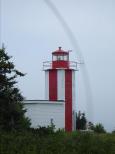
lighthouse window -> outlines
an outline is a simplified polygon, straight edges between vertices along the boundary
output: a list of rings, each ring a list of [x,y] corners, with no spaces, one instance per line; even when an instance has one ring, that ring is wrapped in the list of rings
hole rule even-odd
[[[66,55],[53,55],[53,61],[64,61],[62,60],[67,61],[68,60],[68,56]]]
[[[64,57],[65,62],[66,61],[68,60],[68,56],[66,54]]]
[[[58,61],[63,60],[63,56],[57,56],[57,60],[60,60]]]
[[[53,61],[56,61],[57,60],[57,56],[53,56]]]

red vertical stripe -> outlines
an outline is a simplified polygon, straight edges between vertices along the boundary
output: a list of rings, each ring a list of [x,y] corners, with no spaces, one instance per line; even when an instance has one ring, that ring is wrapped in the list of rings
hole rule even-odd
[[[65,130],[69,132],[72,131],[72,70],[65,70]]]
[[[50,101],[54,101],[57,100],[57,70],[56,69],[54,70],[49,70],[49,99]]]

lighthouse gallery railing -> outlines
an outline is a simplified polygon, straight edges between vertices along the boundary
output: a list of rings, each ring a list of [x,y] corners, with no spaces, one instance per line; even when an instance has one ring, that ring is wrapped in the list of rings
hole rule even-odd
[[[47,61],[43,62],[43,70],[53,69],[52,68],[52,61]],[[69,61],[69,69],[79,70],[77,68],[77,62],[71,61]],[[65,69],[67,68],[62,68]],[[57,69],[58,69],[58,68],[57,67]]]

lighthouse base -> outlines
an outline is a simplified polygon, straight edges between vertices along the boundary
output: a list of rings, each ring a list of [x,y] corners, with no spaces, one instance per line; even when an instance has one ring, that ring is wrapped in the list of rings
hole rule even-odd
[[[27,100],[25,101],[24,102],[24,106],[26,110],[27,110],[26,115],[31,121],[31,127],[36,128],[38,128],[40,126],[44,126],[46,127],[52,124],[52,122],[55,126],[56,130],[61,129],[65,129],[65,102],[63,101],[54,101],[38,100]]]
[[[55,126],[55,130],[62,129],[66,131],[67,131],[65,127],[65,102],[63,101],[56,101],[40,100],[26,100],[22,103],[24,103],[24,108],[27,110],[26,115],[31,121],[31,127],[34,128],[38,128],[40,126],[44,127],[44,126],[46,127],[52,124],[52,122]],[[73,119],[74,121],[76,120],[74,119]],[[75,130],[74,128],[73,130]]]

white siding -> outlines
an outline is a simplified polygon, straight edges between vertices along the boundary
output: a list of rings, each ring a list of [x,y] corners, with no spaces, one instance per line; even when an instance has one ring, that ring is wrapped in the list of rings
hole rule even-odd
[[[25,108],[27,109],[26,116],[30,118],[31,120],[32,125],[31,126],[35,128],[39,126],[39,125],[42,126],[46,126],[51,124],[51,119],[53,119],[53,122],[56,128],[56,129],[61,128],[65,128],[65,103],[63,102],[58,102],[42,101],[36,101],[36,103],[35,103],[31,101],[33,103],[24,103]]]
[[[58,71],[57,76],[57,81],[58,95],[58,100],[65,100],[65,70],[58,70],[57,73]]]

